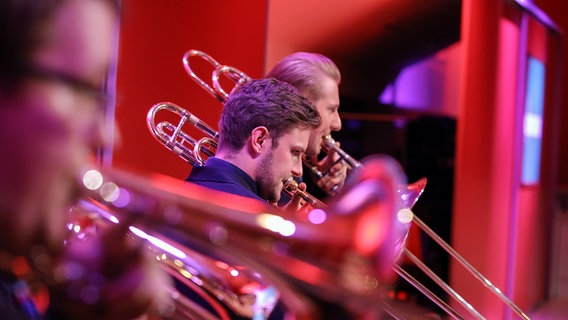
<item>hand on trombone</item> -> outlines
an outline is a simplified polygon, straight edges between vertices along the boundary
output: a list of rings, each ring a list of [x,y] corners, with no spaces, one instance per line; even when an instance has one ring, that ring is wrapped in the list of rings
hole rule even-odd
[[[296,182],[294,185],[295,190],[291,194],[291,199],[285,204],[278,207],[284,211],[294,213],[306,213],[310,210],[314,208],[314,204],[309,202],[306,198],[305,193],[307,187],[305,183],[302,182],[298,184]],[[288,181],[288,180],[284,182],[284,188],[288,187],[288,183],[289,184],[294,182]]]
[[[323,159],[314,161],[306,156],[306,163],[313,163],[311,172],[313,180],[316,181],[317,186],[331,196],[335,195],[343,186],[347,177],[347,172],[348,166],[337,152],[340,146],[340,142],[335,142],[337,149],[331,149]]]

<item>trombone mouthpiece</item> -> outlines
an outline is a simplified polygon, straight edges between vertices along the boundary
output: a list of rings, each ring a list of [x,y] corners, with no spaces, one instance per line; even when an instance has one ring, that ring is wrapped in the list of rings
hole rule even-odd
[[[335,143],[336,141],[330,136],[332,135],[327,135],[323,137],[322,142],[322,148],[324,152],[328,153],[329,151],[330,150],[335,148]]]
[[[288,195],[292,197],[297,194],[305,201],[309,204],[314,208],[324,208],[325,204],[315,197],[307,192],[302,190],[298,190],[298,182],[293,179],[295,178],[291,177],[283,182],[284,187],[283,189]]]
[[[362,164],[335,144],[337,142],[330,136],[332,135],[328,135],[323,137],[322,144],[322,148],[325,153],[329,153],[333,149],[339,156],[339,160],[345,161],[349,166],[351,170],[357,169],[362,167]]]

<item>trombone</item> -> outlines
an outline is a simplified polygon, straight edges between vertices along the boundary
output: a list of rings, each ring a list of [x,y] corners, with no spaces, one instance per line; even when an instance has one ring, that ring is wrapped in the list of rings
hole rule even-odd
[[[200,86],[222,103],[226,102],[230,94],[239,88],[243,84],[251,80],[251,78],[245,73],[238,69],[231,66],[221,64],[209,55],[201,51],[192,49],[185,53],[182,59],[184,68],[190,77],[196,81]],[[210,64],[213,68],[211,85],[198,76],[196,72],[192,69],[190,61],[191,61],[192,57],[198,57]],[[234,82],[234,86],[228,93],[223,88],[220,83],[221,76],[225,76]]]
[[[404,209],[399,211],[401,219],[409,223],[413,221],[419,228],[439,245],[452,257],[456,260],[499,299],[522,319],[530,319],[527,315],[497,287],[477,270],[445,241],[416,216],[410,210],[425,188],[427,179],[423,178],[413,184],[408,185],[400,190],[402,196],[414,197],[414,203],[407,202]],[[219,75],[224,74],[233,67],[223,66],[206,53],[196,50],[189,50],[184,57],[184,65],[190,77],[206,90],[223,102],[227,100],[228,96],[219,83]],[[477,319],[485,319],[480,313],[460,295],[405,247],[403,240],[401,252],[450,296],[454,299]],[[461,316],[439,297],[438,297],[398,265],[393,266],[397,274],[410,283],[442,309],[454,318],[461,320]],[[214,69],[212,77],[212,87],[194,73],[190,71],[189,60],[185,57],[196,56],[212,62]],[[326,152],[333,149],[340,157],[338,161],[344,160],[352,170],[363,167],[360,163],[337,146],[329,135],[322,140],[322,149]],[[239,70],[235,68],[236,72],[229,72],[227,76],[235,82],[232,92],[236,90],[250,78]],[[313,173],[321,177],[328,171],[319,172],[312,168]]]

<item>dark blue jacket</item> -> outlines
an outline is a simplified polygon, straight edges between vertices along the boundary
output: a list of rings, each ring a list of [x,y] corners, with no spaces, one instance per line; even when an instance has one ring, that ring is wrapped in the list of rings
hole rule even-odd
[[[266,203],[258,194],[258,189],[254,180],[245,172],[236,166],[222,159],[212,157],[206,160],[205,166],[197,167],[193,167],[189,176],[186,181],[205,187],[212,189],[250,198],[257,199]]]

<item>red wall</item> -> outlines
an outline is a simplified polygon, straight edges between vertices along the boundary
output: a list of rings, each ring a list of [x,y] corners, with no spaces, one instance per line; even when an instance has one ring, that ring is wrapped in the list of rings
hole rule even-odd
[[[524,20],[518,8],[504,1],[500,3],[489,0],[463,1],[462,38],[461,42],[464,50],[462,68],[460,114],[458,121],[452,238],[454,247],[484,275],[523,310],[529,311],[546,300],[547,266],[547,232],[554,181],[556,170],[548,154],[554,153],[553,141],[556,135],[552,119],[558,115],[556,104],[550,99],[551,93],[546,92],[541,170],[541,180],[533,185],[521,185],[523,111],[525,107],[525,54],[527,50],[545,63],[548,73],[554,74],[554,64],[548,61],[547,31],[535,20]],[[512,309],[504,308],[495,295],[481,286],[461,268],[453,263],[451,273],[452,283],[476,309],[489,318],[508,319]],[[528,44],[522,41],[524,32],[528,32]]]
[[[267,0],[213,2],[205,1],[171,0],[165,2],[150,0],[123,0],[123,14],[120,32],[117,79],[117,106],[116,117],[121,137],[121,144],[114,149],[113,165],[126,166],[139,170],[157,172],[184,179],[189,172],[190,166],[155,140],[150,134],[146,124],[146,115],[151,106],[159,102],[168,101],[175,103],[186,109],[216,129],[222,105],[195,83],[185,72],[182,62],[183,53],[191,49],[197,49],[212,55],[219,63],[232,65],[246,72],[253,77],[261,77],[264,65],[267,11]]]
[[[561,186],[568,186],[568,166],[562,165],[568,162],[568,127],[566,123],[568,120],[568,83],[567,79],[568,75],[568,50],[564,49],[558,67],[562,75],[560,79],[555,79],[556,83],[560,85],[560,94],[556,97],[561,106],[561,113],[559,123],[559,129],[560,131],[558,145],[556,150],[558,153],[558,164],[559,162],[557,181]],[[568,2],[564,1],[546,0],[534,0],[535,4],[551,18],[554,22],[558,24],[563,36],[568,28]]]

